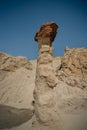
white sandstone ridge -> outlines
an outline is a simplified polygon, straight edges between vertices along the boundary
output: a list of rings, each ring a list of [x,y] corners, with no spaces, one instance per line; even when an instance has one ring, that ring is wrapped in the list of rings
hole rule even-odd
[[[9,55],[4,53],[0,53],[0,70],[9,71],[13,71],[21,67],[25,67],[27,69],[32,69],[32,65],[27,58],[22,56],[14,57],[13,57]]]
[[[87,49],[85,48],[76,48],[70,49],[66,47],[64,56],[63,56],[61,60],[61,64],[60,69],[58,69],[56,70],[56,74],[59,80],[63,81],[64,82],[70,86],[74,87],[78,87],[83,89],[87,88]]]

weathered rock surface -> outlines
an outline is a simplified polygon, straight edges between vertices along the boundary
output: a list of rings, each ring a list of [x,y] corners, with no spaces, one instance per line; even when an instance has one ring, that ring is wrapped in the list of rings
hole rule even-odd
[[[39,49],[42,45],[43,44],[48,44],[46,43],[50,44],[51,47],[53,45],[51,43],[54,41],[55,35],[56,37],[58,25],[56,23],[52,22],[48,22],[48,23],[43,24],[40,29],[41,30],[38,30],[36,34],[34,39],[36,39],[34,40],[39,42]]]
[[[11,57],[13,56],[4,53],[0,53],[0,81],[4,79],[7,74],[9,74],[9,72],[11,72],[15,71],[20,68],[22,67],[29,70],[32,70],[32,65],[29,60],[25,57],[20,56],[16,57]]]
[[[87,88],[87,49],[83,48],[74,48],[72,49],[66,48],[65,53],[66,54],[62,57],[61,62],[61,67],[60,69],[56,69],[58,70],[57,75],[58,73],[58,79],[65,82],[66,83],[70,86],[74,87]]]
[[[62,70],[66,73],[70,75],[70,74],[81,78],[87,78],[87,49],[83,48],[74,48],[72,49],[66,48],[64,57],[62,59]]]
[[[9,71],[13,71],[21,67],[23,67],[27,69],[32,69],[32,65],[26,57],[19,56],[17,57],[13,57],[9,55],[4,53],[0,53],[0,70]]]

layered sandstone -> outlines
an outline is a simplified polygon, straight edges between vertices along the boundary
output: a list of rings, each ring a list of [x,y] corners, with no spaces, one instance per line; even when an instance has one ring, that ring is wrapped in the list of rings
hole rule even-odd
[[[55,88],[57,84],[55,75],[53,70],[52,63],[53,59],[52,54],[53,51],[52,46],[52,42],[54,39],[56,35],[58,26],[57,27],[56,23],[51,22],[46,24],[45,24],[41,26],[40,30],[36,33],[35,38],[36,41],[38,41],[39,47],[39,53],[37,61],[36,77],[35,84],[34,94],[35,104],[35,113],[38,120],[38,121],[44,125],[47,125],[51,128],[49,129],[55,130],[59,129],[60,130],[62,129],[60,125],[62,123],[58,112],[58,109],[56,101],[55,92],[54,88]]]

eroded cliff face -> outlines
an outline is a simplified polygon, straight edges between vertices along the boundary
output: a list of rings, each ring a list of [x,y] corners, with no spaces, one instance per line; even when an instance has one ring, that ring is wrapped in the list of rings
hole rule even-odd
[[[19,68],[24,67],[27,69],[33,70],[32,69],[32,65],[26,57],[20,56],[16,57],[12,57],[12,56],[4,53],[0,53],[0,70],[6,71],[10,72],[8,71],[13,71]]]
[[[71,49],[67,48],[65,50],[65,54],[63,58],[62,59],[62,70],[66,73],[70,75],[70,74],[77,77],[83,78],[87,78],[87,49],[83,48],[75,48]]]
[[[87,88],[87,49],[85,48],[75,48],[71,49],[67,48],[66,47],[65,52],[64,56],[61,59],[61,65],[59,69],[57,69],[57,73],[58,79],[64,82],[73,87],[85,88]]]

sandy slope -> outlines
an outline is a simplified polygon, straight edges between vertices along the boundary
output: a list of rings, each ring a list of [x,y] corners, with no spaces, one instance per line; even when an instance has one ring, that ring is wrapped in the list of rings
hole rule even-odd
[[[0,130],[4,130],[2,129],[9,130],[50,130],[50,128],[46,126],[40,126],[40,124],[38,124],[34,115],[33,106],[32,107],[33,94],[33,90],[35,86],[35,79],[36,65],[36,61],[31,61],[31,62],[33,66],[33,70],[30,70],[23,67],[18,68],[18,69],[13,72],[8,72],[4,78],[0,82]],[[87,90],[81,89],[82,88],[71,87],[66,84],[63,82],[58,80],[58,84],[56,88],[55,88],[57,99],[59,110],[60,113],[62,118],[64,119],[64,124],[68,125],[69,128],[70,126],[69,130],[87,130],[87,115],[86,117],[87,111]]]
[[[34,66],[33,69],[34,70],[28,70],[24,68],[23,67],[18,69],[13,72],[9,72],[7,76],[3,79],[5,80],[0,81],[0,103],[2,104],[6,104],[10,106],[10,105],[16,107],[20,107],[18,108],[22,107],[27,108],[27,107],[29,108],[31,107],[31,103],[32,101],[33,95],[31,94],[34,88],[35,84],[34,85],[35,73],[35,65],[32,66]],[[35,60],[34,62],[36,62]]]

